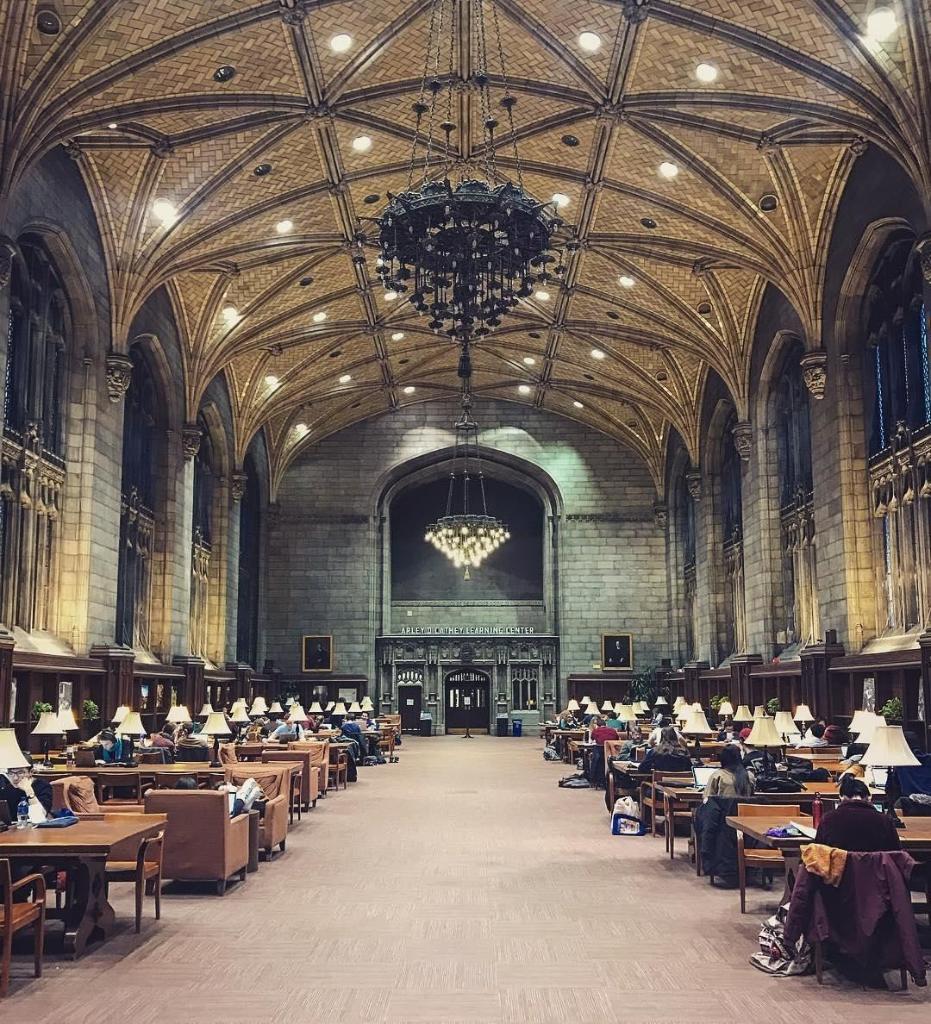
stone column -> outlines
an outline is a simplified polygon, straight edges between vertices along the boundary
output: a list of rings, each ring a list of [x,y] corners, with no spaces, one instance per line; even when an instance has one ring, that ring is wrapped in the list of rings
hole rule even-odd
[[[737,654],[732,657],[729,664],[731,677],[731,703],[735,705],[750,703],[750,677],[752,668],[763,663],[761,654],[749,653],[747,654]]]
[[[807,646],[801,652],[802,693],[813,714],[828,721],[833,720],[835,704],[829,670],[832,660],[844,656],[845,650],[842,644],[837,643],[837,634],[835,630],[827,630],[824,642]]]
[[[101,660],[105,672],[101,716],[101,723],[110,723],[117,708],[125,705],[136,711],[133,680],[134,652],[131,648],[115,645],[94,645],[90,650],[90,657]]]
[[[166,592],[169,656],[186,656],[190,654],[190,634],[191,570],[193,511],[194,453],[189,445],[174,453],[174,471],[175,491],[168,501],[169,507],[166,511],[168,546],[166,554],[169,586]]]

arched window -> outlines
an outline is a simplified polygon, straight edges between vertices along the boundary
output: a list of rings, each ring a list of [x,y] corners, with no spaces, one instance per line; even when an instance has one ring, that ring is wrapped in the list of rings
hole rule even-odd
[[[931,456],[931,377],[929,373],[929,336],[920,262],[912,237],[900,235],[889,242],[878,261],[866,292],[863,315],[867,346],[865,375],[869,468],[874,525],[874,555],[879,632],[903,632],[931,622],[931,486],[928,467]]]
[[[217,472],[217,466],[211,434],[205,417],[201,414],[196,421],[201,430],[200,446],[194,461],[192,536],[192,563],[190,631],[191,654],[204,658],[208,657],[209,635],[210,593],[214,500]]]
[[[0,482],[0,543],[4,555],[0,615],[5,623],[25,629],[54,629],[57,600],[61,498],[65,479],[64,446],[65,370],[71,320],[69,303],[58,270],[39,240],[29,237],[20,240],[21,259],[15,261],[12,275],[7,339],[8,351],[4,381],[2,478]]]
[[[238,594],[237,609],[237,660],[257,668],[257,648],[260,546],[261,510],[261,492],[260,481],[251,455],[247,455],[244,466],[245,477],[240,507]]]
[[[782,548],[782,627],[777,630],[777,642],[790,647],[810,640],[820,634],[817,591],[809,394],[803,380],[800,361],[805,349],[798,340],[784,352],[780,371],[773,384],[771,398],[778,462]]]
[[[743,650],[746,646],[746,632],[744,594],[744,567],[743,554],[741,461],[734,442],[733,432],[737,422],[736,412],[732,410],[727,418],[721,437],[719,490],[720,498],[719,514],[722,532],[725,580],[723,635],[725,657]]]
[[[133,365],[130,385],[125,397],[122,459],[120,557],[118,576],[116,635],[118,642],[143,650],[150,649],[150,633],[153,545],[156,521],[155,506],[156,455],[160,441],[159,425],[161,408],[155,380],[142,348],[136,345],[130,352]]]

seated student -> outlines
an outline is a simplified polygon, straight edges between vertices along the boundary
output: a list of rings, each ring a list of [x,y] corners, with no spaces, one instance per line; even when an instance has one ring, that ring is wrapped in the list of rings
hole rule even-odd
[[[847,742],[847,737],[845,731],[839,726],[835,724],[830,724],[826,726],[823,737],[827,745],[832,746],[841,746]]]
[[[619,734],[617,728],[600,719],[594,720],[591,727],[591,741],[602,747],[607,740],[614,740],[619,739]]]
[[[578,729],[580,724],[574,713],[567,709],[562,712],[558,721],[558,728],[561,730]]]
[[[744,766],[739,748],[732,744],[722,748],[720,755],[720,767],[709,778],[703,790],[703,798],[706,800],[713,796],[736,798],[752,796],[754,791],[754,784],[751,776]]]
[[[163,748],[173,752],[175,748],[175,728],[169,723],[166,724],[161,731],[152,735],[150,745],[153,747]]]
[[[283,720],[269,735],[269,739],[280,742],[286,742],[298,739],[298,726],[294,726]]]
[[[617,730],[621,730],[626,728],[625,724],[617,716],[616,711],[611,711],[605,721],[605,725],[610,728],[613,728]]]
[[[816,747],[827,746],[829,742],[824,738],[825,730],[825,726],[819,723],[817,723],[809,727],[809,728],[799,741],[794,744],[795,747]]]
[[[19,803],[25,798],[29,806],[29,819],[32,823],[45,821],[52,808],[52,790],[50,784],[43,779],[34,778],[31,767],[10,768],[0,773],[0,801],[6,802],[11,822],[16,822]]]
[[[689,772],[691,768],[691,761],[687,752],[681,744],[676,730],[671,726],[667,726],[662,729],[658,743],[654,747],[649,747],[639,767],[641,771]]]
[[[122,741],[113,730],[106,729],[101,731],[99,735],[100,741],[100,755],[96,762],[100,765],[114,764],[121,762],[123,758],[123,745]]]
[[[870,852],[893,851],[901,848],[898,832],[892,820],[886,815],[876,810],[871,803],[869,790],[863,781],[851,775],[846,774],[840,779],[839,790],[840,801],[835,810],[825,814],[817,831],[814,842],[854,852]]]

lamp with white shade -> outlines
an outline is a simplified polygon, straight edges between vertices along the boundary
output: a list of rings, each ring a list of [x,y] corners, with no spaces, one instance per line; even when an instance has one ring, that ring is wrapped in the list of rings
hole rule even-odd
[[[636,723],[636,712],[634,707],[630,704],[620,704],[616,710],[616,714],[619,720],[622,721],[629,727],[631,723]]]
[[[30,762],[19,747],[14,729],[10,728],[1,728],[0,733],[0,771],[6,771],[7,769],[26,768],[30,767]]]
[[[858,727],[857,744],[869,746],[877,728],[886,724],[885,719],[881,716],[871,712],[865,712]]]
[[[323,713],[323,708],[319,701],[315,701],[310,705],[309,713],[315,715],[319,715]]]
[[[352,714],[360,714],[362,710],[361,704],[357,701],[352,701],[347,713]]]
[[[795,720],[790,712],[781,710],[776,713],[774,720],[775,727],[778,733],[782,735],[787,743],[789,735],[797,735],[798,731]]]
[[[216,713],[213,708],[211,702],[204,702],[198,714],[198,717],[209,718],[210,715]]]
[[[346,716],[347,710],[345,703],[342,701],[338,701],[335,705],[332,710],[332,716]]]
[[[597,716],[599,712],[598,706],[593,702],[589,702],[585,710],[584,714],[587,716]]]
[[[135,740],[147,734],[139,712],[135,711],[129,711],[115,730],[120,737],[128,740],[128,752],[122,759],[125,764],[133,764],[133,752]]]
[[[710,735],[713,731],[707,720],[704,712],[700,707],[697,711],[693,706],[681,730],[683,734],[697,737]]]
[[[275,700],[270,707],[268,713],[270,715],[281,715],[285,712],[281,704],[278,700]]]
[[[46,767],[51,767],[49,749],[52,736],[61,736],[62,732],[58,716],[55,712],[42,712],[36,725],[32,731],[32,735],[41,736],[43,740],[44,759],[42,764]]]
[[[765,707],[762,705],[758,705],[754,707],[752,718],[754,720],[758,720],[767,717]]]
[[[223,713],[219,711],[211,711],[208,716],[202,730],[205,735],[212,737],[214,741],[213,754],[213,766],[217,766],[219,763],[217,754],[219,737],[229,737],[231,733],[229,726]]]
[[[734,714],[734,709],[732,703],[728,700],[726,700],[721,702],[718,708],[718,716],[722,718],[732,717]]]
[[[650,710],[649,706],[646,701],[642,700],[636,703],[638,709],[638,713],[643,714],[649,714]]]
[[[303,725],[307,720],[307,714],[300,702],[295,701],[290,707],[287,719],[288,724],[296,724]]]
[[[581,706],[586,707],[592,702],[592,698],[587,695],[581,698]]]
[[[256,696],[249,711],[250,716],[257,717],[264,715],[268,712],[268,706],[264,696]]]
[[[567,710],[575,712],[581,709],[580,703],[574,699],[570,699],[567,705]]]
[[[605,699],[602,704],[600,708],[601,712],[609,712],[613,711],[613,703],[609,700]]]
[[[748,722],[752,721],[754,717],[748,706],[744,704],[739,704],[733,716],[733,720],[735,723]]]
[[[654,708],[661,707],[668,707],[668,702],[663,695],[659,695],[654,703]]]
[[[110,723],[115,726],[120,724],[125,716],[131,709],[125,705],[120,705],[116,710]]]
[[[234,706],[230,719],[238,725],[247,725],[251,724],[250,714],[244,703]]]
[[[365,696],[362,700],[361,705],[363,712],[370,712],[374,711],[374,704],[369,696]]]
[[[191,717],[188,709],[186,705],[176,705],[171,706],[166,716],[166,722],[178,725],[183,724],[187,724],[191,722]]]
[[[329,701],[326,706],[326,711],[332,713],[336,706],[336,702],[332,701]]]
[[[767,752],[771,749],[780,749],[784,746],[784,742],[777,729],[773,719],[764,714],[761,718],[755,718],[751,732],[746,741],[747,744],[764,750],[763,765],[763,774],[770,774],[775,768],[772,755]]]
[[[848,731],[853,734],[859,734],[862,730],[867,722],[871,721],[873,713],[862,709],[856,709],[849,726]]]
[[[807,704],[801,703],[796,708],[793,717],[795,721],[804,724],[812,722],[815,720]]]
[[[876,716],[877,722],[873,724],[871,741],[860,763],[866,767],[877,767],[891,769],[899,767],[919,765],[921,763],[908,745],[901,726],[882,724],[883,720],[880,716]],[[890,802],[888,808],[889,814],[898,827],[904,827]]]

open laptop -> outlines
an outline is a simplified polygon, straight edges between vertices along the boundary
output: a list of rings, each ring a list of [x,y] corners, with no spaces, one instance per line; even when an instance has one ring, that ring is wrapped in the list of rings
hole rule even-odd
[[[692,769],[695,787],[703,790],[711,776],[717,769],[715,766],[694,766]]]
[[[867,770],[867,781],[873,789],[885,790],[887,784],[889,768],[869,767]]]
[[[96,763],[95,759],[96,755],[95,749],[90,749],[84,748],[75,750],[75,767],[94,767]]]

